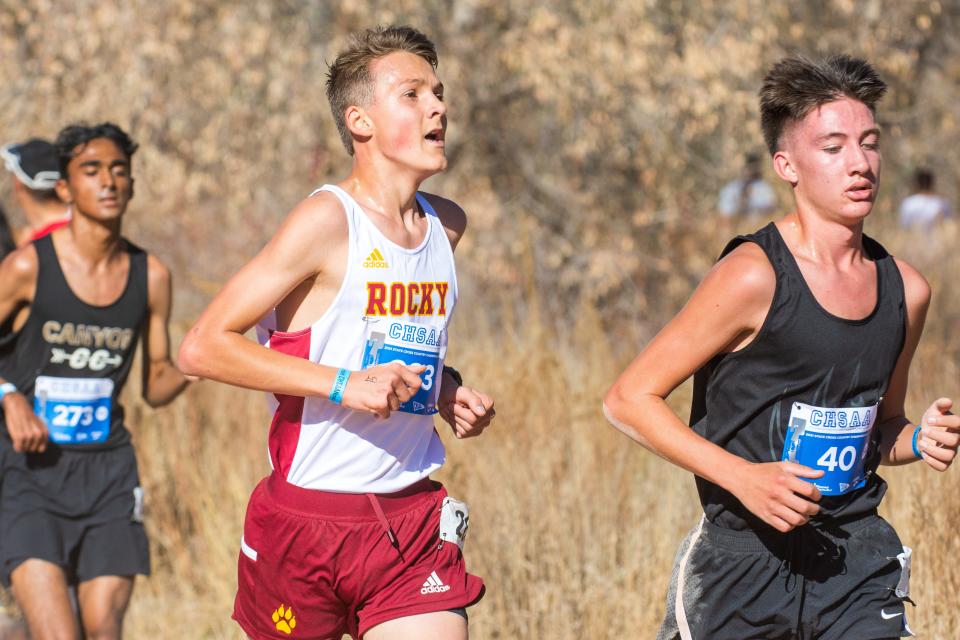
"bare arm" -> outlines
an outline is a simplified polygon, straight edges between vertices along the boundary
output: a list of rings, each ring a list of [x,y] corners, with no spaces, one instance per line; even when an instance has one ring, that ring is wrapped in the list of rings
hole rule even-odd
[[[467,385],[461,385],[446,371],[441,377],[441,388],[439,396],[439,414],[449,424],[457,438],[465,438],[479,436],[495,417],[494,399],[485,393]],[[466,230],[468,218],[462,208],[453,201],[431,194],[423,194],[434,208],[444,228],[452,249],[455,251]]]
[[[151,407],[158,407],[168,403],[186,388],[188,381],[184,374],[175,367],[170,356],[169,323],[172,298],[172,279],[169,271],[163,263],[152,255],[148,255],[148,317],[143,328],[142,396]]]
[[[920,273],[906,262],[896,260],[903,280],[907,315],[907,322],[905,342],[880,409],[880,421],[878,427],[881,431],[881,464],[898,465],[913,462],[918,459],[913,451],[913,435],[916,427],[905,415],[905,401],[908,385],[909,369],[923,330],[931,296],[930,286]],[[940,398],[926,410],[921,420],[925,428],[917,444],[927,463],[941,472],[948,467],[954,458],[960,437],[960,418],[949,413],[953,402],[948,398]]]
[[[331,273],[330,256],[348,243],[348,227],[339,201],[330,194],[323,193],[303,201],[293,210],[267,245],[227,283],[190,330],[181,345],[178,361],[186,373],[243,387],[296,396],[329,396],[338,370],[269,349],[245,338],[244,334],[302,283],[311,279],[325,286],[339,287],[340,282]],[[391,364],[372,369],[364,376],[351,376],[343,393],[343,405],[354,409],[371,411],[385,417],[419,389],[421,369]]]
[[[710,442],[693,431],[670,409],[665,400],[671,392],[717,354],[741,348],[756,336],[771,304],[775,289],[775,275],[761,248],[747,242],[729,254],[712,269],[685,306],[646,347],[620,376],[606,396],[604,406],[605,414],[614,426],[656,454],[731,492],[753,513],[782,532],[806,522],[818,509],[819,492],[814,485],[798,478],[823,475],[806,467],[787,462],[751,463]]]
[[[38,274],[38,261],[36,251],[32,244],[16,250],[6,257],[0,266],[0,318],[4,321],[12,318],[24,307],[33,302]],[[5,422],[15,450],[19,452],[42,452],[47,448],[48,432],[45,424],[34,413],[32,407],[23,394],[18,391],[8,393],[3,397],[2,406],[5,416]],[[0,378],[0,383],[8,382]]]

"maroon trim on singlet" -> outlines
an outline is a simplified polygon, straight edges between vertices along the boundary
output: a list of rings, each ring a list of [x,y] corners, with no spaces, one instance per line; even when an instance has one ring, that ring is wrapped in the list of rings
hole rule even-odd
[[[269,452],[274,471],[284,478],[287,477],[296,452],[300,434],[304,401],[304,397],[279,394],[275,394],[278,404],[270,428],[268,443]],[[300,331],[291,333],[281,332],[270,332],[269,349],[297,357],[309,360],[311,339],[311,330],[309,327]]]
[[[62,219],[52,222],[36,231],[32,234],[30,240],[33,241],[37,240],[67,225],[70,221],[70,216]]]

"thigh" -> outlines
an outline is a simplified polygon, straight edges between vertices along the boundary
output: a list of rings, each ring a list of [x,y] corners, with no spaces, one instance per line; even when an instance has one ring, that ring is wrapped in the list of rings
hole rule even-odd
[[[33,640],[44,640],[48,638],[80,638],[80,631],[71,603],[67,577],[62,568],[56,564],[31,557],[18,565],[11,575],[14,596],[27,622]]]
[[[103,576],[80,582],[77,588],[77,597],[84,631],[88,637],[103,638],[111,637],[120,638],[122,622],[132,594],[134,579],[129,576]]]
[[[363,640],[467,640],[468,636],[467,621],[466,616],[462,609],[457,611],[442,611],[403,617],[387,621],[370,628],[363,636]]]

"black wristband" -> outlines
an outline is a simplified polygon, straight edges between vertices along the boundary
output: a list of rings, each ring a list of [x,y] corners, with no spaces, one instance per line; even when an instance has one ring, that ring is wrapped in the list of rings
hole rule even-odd
[[[463,386],[463,380],[462,376],[459,371],[447,365],[443,365],[443,373],[448,374],[456,381],[458,385]]]

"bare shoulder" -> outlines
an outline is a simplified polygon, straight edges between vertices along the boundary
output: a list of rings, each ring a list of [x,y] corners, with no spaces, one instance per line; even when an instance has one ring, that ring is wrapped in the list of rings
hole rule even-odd
[[[421,192],[434,209],[440,221],[444,227],[451,242],[452,246],[456,246],[466,229],[467,225],[467,216],[463,209],[456,203],[446,198],[433,194]]]
[[[37,252],[32,242],[9,253],[0,265],[0,277],[10,285],[19,286],[34,286],[38,277],[39,263]]]
[[[927,308],[932,294],[930,285],[924,276],[914,267],[907,262],[898,258],[894,258],[903,282],[905,300],[909,309]]]
[[[171,283],[171,274],[168,268],[158,257],[151,253],[147,253],[147,277],[149,294],[152,297],[158,293],[169,290]]]
[[[757,244],[745,241],[716,263],[703,281],[702,287],[717,295],[726,296],[741,302],[757,302],[769,304],[776,290],[776,274],[764,251]]]
[[[343,206],[338,198],[331,192],[320,192],[299,202],[286,217],[274,236],[274,240],[279,240],[285,245],[293,244],[320,249],[328,248],[348,241],[349,227]]]

